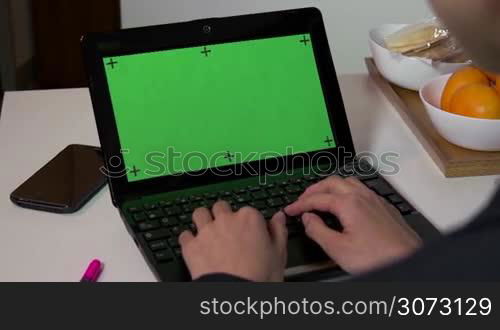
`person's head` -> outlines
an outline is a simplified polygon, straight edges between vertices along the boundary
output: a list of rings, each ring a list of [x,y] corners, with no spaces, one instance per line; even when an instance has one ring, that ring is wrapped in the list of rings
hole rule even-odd
[[[488,70],[500,73],[500,0],[429,0],[437,15],[441,18],[444,23],[457,37],[478,65],[483,67]]]

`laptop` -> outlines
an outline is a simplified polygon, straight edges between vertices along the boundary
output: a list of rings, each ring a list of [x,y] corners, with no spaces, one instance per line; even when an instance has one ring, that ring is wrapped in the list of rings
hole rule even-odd
[[[94,112],[106,166],[112,201],[119,211],[127,229],[157,278],[162,281],[188,281],[190,277],[183,260],[177,236],[185,230],[197,231],[192,219],[193,210],[200,207],[210,207],[219,199],[228,201],[235,211],[247,205],[258,209],[267,220],[285,206],[295,201],[307,187],[331,175],[356,176],[370,188],[396,206],[411,226],[426,240],[436,238],[440,233],[379,175],[373,163],[356,156],[321,13],[315,7],[234,17],[206,19],[182,23],[122,30],[117,32],[90,34],[81,39]],[[305,234],[299,218],[288,218],[287,223],[289,237],[286,279],[291,280],[312,280],[325,276],[332,277],[345,275]],[[322,214],[328,225],[337,230],[343,230],[335,217]]]

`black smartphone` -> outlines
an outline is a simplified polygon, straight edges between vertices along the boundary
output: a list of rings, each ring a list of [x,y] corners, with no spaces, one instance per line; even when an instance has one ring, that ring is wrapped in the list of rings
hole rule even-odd
[[[69,145],[38,171],[11,194],[11,199],[16,205],[27,208],[57,213],[73,213],[77,211],[101,189],[106,183],[106,178],[101,169],[103,166],[103,159],[100,148],[91,146],[79,145]]]

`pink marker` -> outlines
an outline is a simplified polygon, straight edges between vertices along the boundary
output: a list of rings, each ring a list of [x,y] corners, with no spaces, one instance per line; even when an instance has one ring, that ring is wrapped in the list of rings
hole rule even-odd
[[[98,278],[101,273],[103,268],[103,264],[99,260],[95,259],[89,265],[83,276],[80,281],[81,282],[97,282]]]

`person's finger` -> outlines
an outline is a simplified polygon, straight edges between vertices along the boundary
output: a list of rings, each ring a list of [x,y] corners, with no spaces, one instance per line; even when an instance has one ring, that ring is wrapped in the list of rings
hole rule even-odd
[[[362,183],[358,178],[354,177],[349,177],[345,179],[345,183],[346,182],[350,184],[354,187],[356,187],[360,189],[370,189]]]
[[[212,212],[215,218],[222,216],[223,214],[232,213],[232,210],[230,205],[228,202],[221,200],[214,204],[214,205],[212,209]]]
[[[191,231],[187,230],[183,232],[182,232],[179,237],[179,244],[184,248],[187,244],[193,240],[194,240],[194,237]]]
[[[286,226],[286,215],[281,211],[276,213],[270,221],[268,226],[270,231],[273,242],[277,248],[281,251],[286,251],[286,249],[288,238],[288,232]]]
[[[261,212],[254,208],[249,206],[247,206],[240,208],[237,212],[239,220],[240,219],[242,219],[246,221],[256,221],[257,223],[261,223],[262,225],[266,225],[265,220]]]
[[[326,253],[327,248],[334,246],[336,242],[342,239],[342,234],[335,231],[329,228],[320,217],[315,214],[311,213],[303,213],[302,219],[305,229],[307,236],[320,245]]]
[[[202,230],[203,227],[213,221],[213,219],[212,215],[208,209],[206,208],[199,208],[194,211],[192,217],[198,231]]]
[[[306,212],[315,211],[329,212],[335,214],[337,210],[342,199],[342,194],[322,193],[317,194],[313,194],[305,197],[288,206],[284,209],[285,213],[291,216],[297,216]]]
[[[351,182],[345,180],[338,176],[332,176],[311,186],[306,189],[300,198],[303,198],[310,195],[320,193],[335,193],[333,192],[342,193],[347,193],[351,191],[354,187]]]

